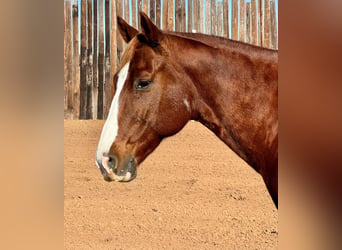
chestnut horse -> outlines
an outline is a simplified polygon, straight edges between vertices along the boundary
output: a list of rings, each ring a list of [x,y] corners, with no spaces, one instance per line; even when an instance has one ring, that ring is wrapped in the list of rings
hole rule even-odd
[[[138,165],[157,147],[164,138],[176,134],[191,120],[199,121],[213,132],[230,148],[261,175],[276,206],[278,206],[278,123],[277,107],[278,93],[278,52],[223,38],[199,34],[165,32],[158,29],[144,13],[140,13],[142,33],[140,33],[119,17],[117,18],[119,31],[123,38],[128,44],[122,56],[119,68],[113,79],[115,89],[108,117],[104,125],[96,153],[96,162],[106,181],[130,181],[136,177]]]

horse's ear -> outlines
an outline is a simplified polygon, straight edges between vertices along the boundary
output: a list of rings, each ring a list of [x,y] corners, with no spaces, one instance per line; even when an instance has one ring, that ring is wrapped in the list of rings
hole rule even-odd
[[[158,46],[161,40],[162,36],[163,35],[161,30],[151,21],[145,13],[141,12],[140,11],[141,22],[142,34],[140,35],[138,35],[138,39],[142,42],[144,42],[148,44],[149,46],[154,47]]]
[[[132,38],[138,34],[138,30],[137,30],[133,27],[128,24],[125,20],[118,16],[117,17],[117,22],[119,31],[122,37],[127,44]]]

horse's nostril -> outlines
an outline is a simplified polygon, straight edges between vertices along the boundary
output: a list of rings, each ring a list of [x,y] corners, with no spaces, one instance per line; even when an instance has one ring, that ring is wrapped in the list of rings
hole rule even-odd
[[[112,169],[114,171],[116,171],[117,166],[117,162],[115,157],[110,155],[108,155],[109,159],[108,163],[108,167]]]

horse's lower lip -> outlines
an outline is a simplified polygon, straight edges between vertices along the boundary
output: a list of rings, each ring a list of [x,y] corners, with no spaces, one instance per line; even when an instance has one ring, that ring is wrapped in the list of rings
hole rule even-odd
[[[128,182],[134,180],[136,176],[136,170],[133,176],[132,173],[128,172],[123,176],[119,176],[113,173],[114,172],[110,170],[110,171],[105,174],[107,175],[104,175],[104,180],[105,180],[109,182],[113,181],[120,182]]]

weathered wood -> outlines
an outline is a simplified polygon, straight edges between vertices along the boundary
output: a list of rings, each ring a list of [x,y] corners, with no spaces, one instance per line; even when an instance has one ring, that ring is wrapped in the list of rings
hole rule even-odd
[[[111,102],[112,81],[111,81],[110,77],[111,73],[110,54],[110,47],[111,49],[110,42],[110,11],[109,0],[105,0],[105,37],[106,41],[105,46],[105,75],[104,96],[104,118],[107,118],[108,115]]]
[[[156,23],[155,7],[155,4],[156,0],[150,0],[150,7],[149,5],[150,11],[150,16],[149,16],[152,21],[152,22]]]
[[[98,41],[97,30],[97,26],[98,20],[97,22],[98,14],[98,5],[97,0],[94,0],[93,5],[94,20],[93,23],[93,32],[94,36],[93,43],[93,80],[92,97],[92,101],[95,106],[93,109],[93,119],[97,119],[97,115],[98,95],[98,53],[97,49]]]
[[[269,0],[265,0],[264,18],[264,46],[269,48],[271,47],[270,34],[270,9]]]
[[[246,42],[252,44],[251,29],[251,2],[247,2],[246,5]]]
[[[103,119],[103,114],[104,88],[104,26],[103,21],[104,16],[103,3],[104,0],[100,0],[98,1],[99,5],[98,9],[99,19],[98,18],[99,26],[99,37],[98,46],[99,50],[98,63],[98,99],[97,114],[97,118],[99,119]]]
[[[174,29],[174,0],[168,0],[168,29],[169,31],[173,31]]]
[[[93,29],[92,20],[92,0],[87,0],[87,23],[88,21],[87,29],[88,27],[87,38],[88,42],[87,49],[87,69],[86,67],[87,75],[86,79],[87,83],[87,102],[86,119],[93,119],[93,109],[95,109],[97,105],[93,103],[92,98],[93,92],[92,94],[93,82],[93,64],[92,43],[92,27]]]
[[[210,0],[208,0],[206,1],[205,12],[205,33],[207,34],[211,34],[211,4]]]
[[[161,17],[162,15],[162,29],[165,30],[167,29],[168,13],[168,0],[163,0],[163,7]]]
[[[193,28],[193,0],[188,0],[188,17],[187,32],[192,32]]]
[[[263,0],[259,0],[258,5],[258,19],[259,27],[258,31],[259,31],[258,45],[263,46],[264,41],[262,40],[264,40],[263,33],[264,33],[263,30]]]
[[[143,12],[148,15],[149,15],[149,4],[148,6],[149,2],[148,0],[143,0]]]
[[[79,36],[78,19],[78,2],[79,1],[75,0],[73,2],[72,10],[73,30],[73,118],[75,119],[79,119],[79,107],[80,103],[79,101],[80,95],[79,97],[80,79],[80,74],[79,43],[79,39],[78,34]]]
[[[239,40],[243,42],[245,41],[245,0],[240,0],[240,27],[239,36]]]
[[[182,26],[181,24],[182,28],[182,32],[186,32],[187,27],[186,20],[186,9],[185,4],[186,6],[185,1],[187,0],[182,0],[182,6],[181,10],[182,14]]]
[[[235,40],[239,40],[238,25],[238,0],[233,0],[232,3],[232,39]]]
[[[71,19],[71,3],[72,2],[69,1],[65,2],[65,35],[66,41],[65,46],[66,66],[67,64],[65,75],[66,73],[65,81],[66,79],[67,85],[67,103],[66,118],[71,119],[73,118],[73,87],[72,74],[73,66],[72,68],[73,63],[72,58],[73,60],[72,53],[72,46]]]
[[[156,24],[160,29],[161,27],[161,0],[156,0]]]
[[[193,25],[192,32],[200,32],[200,6],[199,1],[195,0],[193,0],[193,7],[192,5],[193,11],[193,19],[192,17]]]
[[[217,35],[219,36],[223,36],[223,4],[222,2],[218,2],[217,5]]]
[[[119,36],[121,35],[117,36],[117,49],[118,57],[121,58],[121,53],[123,52],[124,46],[124,42],[121,36]],[[123,18],[124,18],[123,13],[122,15],[123,11],[122,0],[117,0],[116,3],[117,15]]]
[[[270,28],[271,34],[271,48],[276,49],[278,48],[278,41],[277,20],[276,15],[275,4],[274,0],[271,0],[270,3],[270,14],[271,24]]]
[[[223,36],[225,37],[229,37],[229,17],[228,12],[229,14],[229,9],[228,0],[223,0]]]
[[[182,0],[176,0],[175,3],[175,30],[179,32],[182,31]]]
[[[111,0],[111,11],[112,15],[111,22],[111,36],[110,57],[111,67],[110,76],[110,80],[112,83],[112,87],[110,95],[111,100],[112,98],[112,97],[114,93],[114,89],[115,89],[113,80],[115,72],[117,71],[117,65],[118,61],[117,56],[117,19],[112,17],[116,17],[116,0]],[[109,94],[110,93],[106,94],[109,95]]]
[[[124,0],[124,8],[123,6],[124,12],[124,18],[129,24],[130,22],[130,17],[129,12],[130,14],[129,5],[129,0]]]
[[[143,0],[138,0],[138,6],[137,21],[137,26],[139,30],[141,29],[140,20],[140,12],[143,12]]]
[[[251,0],[252,8],[252,44],[257,45],[258,43],[257,25],[257,13],[256,4],[256,0]]]
[[[136,3],[137,5],[136,0],[132,0],[132,26],[136,28],[138,27],[137,24],[137,12],[136,8],[137,6],[136,7]],[[112,14],[112,20],[113,18],[113,17],[117,16]]]
[[[216,4],[216,0],[211,0],[211,34],[213,35],[217,35],[217,21]]]
[[[80,119],[86,119],[87,101],[87,73],[86,69],[87,65],[87,30],[86,26],[87,22],[86,16],[87,18],[87,1],[81,1],[81,49],[80,54],[81,58],[80,77]]]

